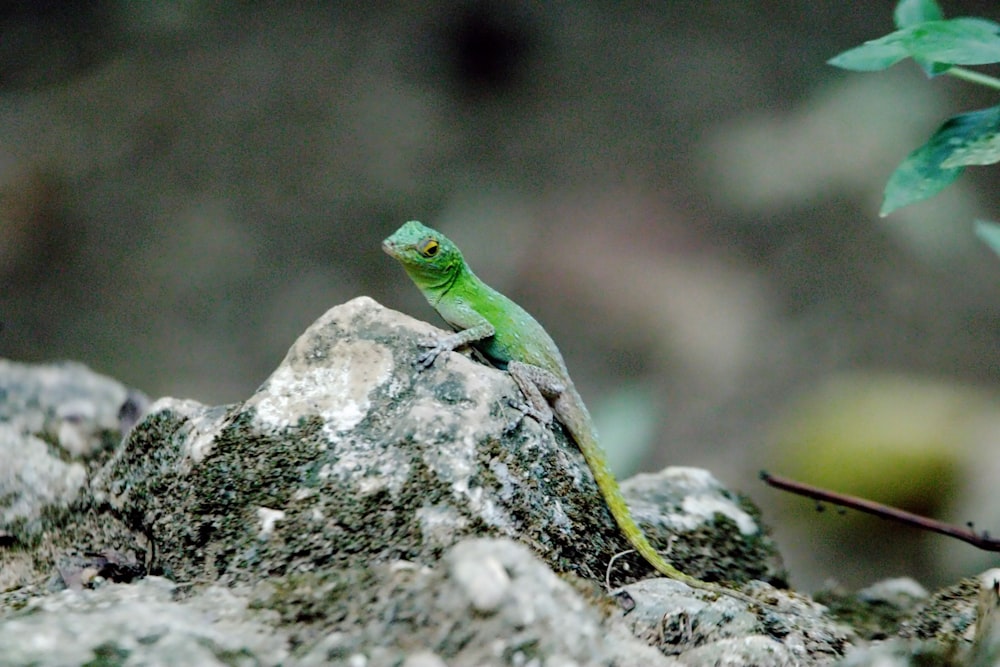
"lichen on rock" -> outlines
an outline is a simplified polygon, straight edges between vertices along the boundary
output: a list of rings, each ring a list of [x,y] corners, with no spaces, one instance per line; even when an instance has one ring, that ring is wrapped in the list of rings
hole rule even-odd
[[[578,449],[561,428],[525,419],[512,431],[518,388],[506,374],[459,352],[442,355],[427,371],[414,368],[422,341],[440,331],[361,297],[328,311],[298,338],[280,365],[245,402],[210,407],[188,399],[159,398],[80,489],[65,518],[34,553],[36,569],[48,567],[53,575],[46,589],[24,587],[19,599],[0,595],[0,609],[44,605],[46,591],[68,585],[82,609],[96,609],[105,583],[161,574],[174,582],[168,609],[159,593],[144,594],[134,613],[176,619],[181,643],[207,646],[217,662],[234,650],[269,665],[280,653],[286,665],[513,664],[676,664],[669,654],[691,665],[712,664],[735,647],[752,664],[821,663],[840,652],[848,635],[823,615],[823,608],[775,589],[784,576],[776,550],[751,503],[727,490],[706,471],[675,467],[623,483],[624,492],[649,538],[683,571],[699,577],[742,582],[775,606],[757,609],[658,577],[621,536]],[[202,602],[221,585],[248,610],[235,633],[247,632],[245,642],[220,643],[185,621],[184,605]],[[147,656],[172,650],[170,641],[127,634],[96,646],[84,637],[77,640],[81,655]],[[58,614],[53,607],[51,622],[72,628],[87,621],[103,625],[96,637],[115,637],[108,624],[122,619]],[[698,633],[663,634],[672,620],[698,623]],[[0,636],[17,636],[16,627],[0,619]],[[273,641],[257,642],[262,625],[273,629]],[[604,582],[629,585],[609,596]],[[17,649],[32,657],[32,644]]]
[[[297,340],[282,363],[246,402],[211,408],[173,399],[158,400],[95,485],[96,492],[155,544],[157,565],[181,578],[208,577],[235,581],[338,564],[399,559],[430,562],[465,535],[507,536],[525,542],[556,569],[602,582],[613,554],[627,550],[579,453],[563,432],[526,419],[514,433],[504,430],[514,416],[505,399],[518,396],[516,387],[506,375],[460,354],[446,354],[430,369],[418,372],[413,365],[421,341],[435,329],[387,309],[366,298],[359,298],[327,312]],[[660,524],[677,531],[698,531],[713,517],[690,515]],[[620,581],[649,573],[641,559],[623,559],[613,576]],[[746,571],[774,578],[776,571],[760,567],[774,551],[758,550],[759,563]],[[756,529],[725,538],[763,543]],[[734,562],[733,579],[747,578]],[[259,521],[263,511],[270,518],[266,531]],[[724,490],[716,483],[705,486],[717,494]]]

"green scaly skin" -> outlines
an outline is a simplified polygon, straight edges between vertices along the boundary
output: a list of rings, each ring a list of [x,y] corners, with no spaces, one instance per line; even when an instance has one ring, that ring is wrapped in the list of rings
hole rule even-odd
[[[745,594],[705,582],[683,573],[667,562],[657,553],[632,517],[618,484],[608,466],[587,408],[575,388],[557,346],[540,324],[521,307],[484,283],[470,270],[458,248],[442,234],[416,221],[409,221],[383,242],[383,251],[399,261],[430,304],[457,333],[424,345],[429,348],[418,357],[418,366],[428,368],[439,354],[466,345],[473,346],[498,368],[509,370],[529,403],[519,407],[524,413],[549,424],[555,415],[572,436],[583,454],[612,515],[627,540],[659,573],[695,588],[730,596],[758,606],[761,602]]]

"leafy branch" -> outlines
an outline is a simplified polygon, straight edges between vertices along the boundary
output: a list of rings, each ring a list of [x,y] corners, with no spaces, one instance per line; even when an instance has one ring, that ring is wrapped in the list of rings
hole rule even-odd
[[[961,67],[1000,63],[1000,24],[980,18],[945,19],[943,12],[935,0],[900,0],[894,12],[895,31],[835,56],[827,63],[847,70],[868,72],[884,70],[907,58],[912,58],[930,78],[944,74],[1000,91],[1000,79]],[[883,217],[900,208],[932,197],[956,180],[966,167],[1000,163],[1000,105],[954,116],[946,120],[926,142],[911,153],[897,168],[887,181],[880,213]],[[976,234],[1000,256],[1000,225],[986,221],[976,221]]]

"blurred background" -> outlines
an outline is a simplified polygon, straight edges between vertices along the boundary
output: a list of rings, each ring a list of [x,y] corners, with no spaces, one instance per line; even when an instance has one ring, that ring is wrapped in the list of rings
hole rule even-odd
[[[971,234],[974,217],[1000,219],[998,168],[969,169],[943,196],[878,219],[882,188],[895,166],[949,115],[997,104],[995,93],[943,77],[929,82],[910,61],[878,74],[849,73],[824,65],[834,54],[892,30],[892,3],[726,1],[707,3],[528,2],[328,3],[185,1],[146,3],[105,0],[80,3],[14,1],[0,5],[0,356],[22,361],[75,359],[149,393],[221,403],[243,400],[271,373],[297,336],[328,308],[362,294],[422,319],[438,321],[398,266],[379,250],[380,241],[407,219],[420,219],[453,237],[479,275],[535,313],[558,342],[621,475],[673,465],[701,466],[759,503],[785,554],[793,585],[808,591],[835,581],[851,589],[888,576],[911,575],[933,587],[997,564],[996,555],[850,513],[816,512],[814,503],[763,487],[756,474],[763,468],[999,533],[1000,442],[1000,261]],[[944,2],[945,13],[999,19],[994,2]]]

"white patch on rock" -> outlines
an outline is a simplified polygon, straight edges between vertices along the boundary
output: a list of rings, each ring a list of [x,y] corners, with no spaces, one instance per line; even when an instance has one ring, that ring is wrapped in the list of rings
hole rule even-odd
[[[721,514],[734,521],[742,534],[747,535],[756,534],[759,529],[753,518],[734,503],[717,495],[704,494],[685,497],[682,503],[682,508],[687,515],[679,518],[678,522],[691,529],[697,528],[699,524],[710,521],[715,514]]]
[[[506,463],[496,460],[492,460],[489,464],[490,469],[500,486],[497,492],[501,500],[508,502],[513,498],[517,485],[513,477],[510,473],[509,468]]]
[[[415,514],[419,522],[422,536],[425,541],[445,547],[452,545],[455,540],[455,534],[468,526],[468,521],[453,507],[446,505],[428,505],[418,509]]]
[[[257,513],[258,519],[261,525],[258,535],[258,539],[262,540],[267,540],[273,532],[277,522],[286,518],[286,512],[265,507],[257,507]]]
[[[556,499],[551,509],[552,516],[554,525],[559,528],[562,529],[565,534],[570,534],[573,527],[572,523],[564,508],[563,504],[560,500]]]
[[[712,473],[706,469],[689,466],[670,466],[662,472],[672,479],[678,479],[683,478],[689,487],[721,488],[721,485]]]
[[[175,437],[183,438],[185,445],[185,456],[184,467],[196,465],[203,461],[211,452],[214,446],[215,439],[227,416],[227,412],[223,407],[209,408],[194,400],[165,397],[155,401],[148,411],[150,416],[167,409],[186,420]]]
[[[495,613],[507,596],[512,582],[502,563],[496,558],[488,556],[480,559],[456,558],[451,561],[451,576],[462,588],[468,597],[473,608],[479,613],[488,614]]]
[[[676,530],[693,530],[710,521],[717,512],[735,521],[741,533],[746,535],[757,534],[760,530],[754,518],[728,497],[722,484],[708,471],[700,468],[671,466],[653,474],[640,474],[622,482],[622,489],[636,517],[657,521],[657,517],[666,518],[668,526]],[[664,514],[666,507],[680,507],[681,511]]]
[[[49,453],[49,446],[39,438],[26,434],[7,424],[0,423],[0,500],[0,530],[19,520],[27,520],[32,527],[40,520],[46,508],[67,506],[76,499],[87,478],[85,467],[79,462],[65,462]],[[24,537],[31,531],[23,527]]]
[[[340,433],[351,430],[366,417],[371,406],[371,393],[389,379],[393,365],[392,356],[385,347],[373,341],[357,340],[338,340],[322,358],[296,355],[305,339],[312,338],[314,324],[293,347],[285,361],[247,402],[245,407],[257,409],[257,420],[269,428],[279,429],[289,427],[297,416],[318,416],[324,420],[324,429],[333,440]]]
[[[424,650],[420,650],[407,656],[403,662],[402,667],[448,667],[447,663],[433,652]]]
[[[188,454],[191,461],[196,464],[200,462],[211,453],[216,434],[214,431],[207,433],[198,433],[193,435],[189,441]]]
[[[857,599],[869,602],[889,602],[898,606],[906,600],[925,600],[930,594],[919,582],[909,577],[898,577],[881,580],[857,592]]]

